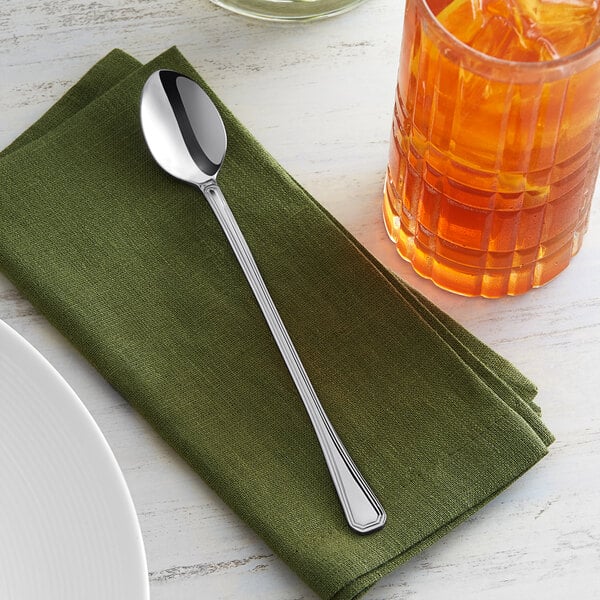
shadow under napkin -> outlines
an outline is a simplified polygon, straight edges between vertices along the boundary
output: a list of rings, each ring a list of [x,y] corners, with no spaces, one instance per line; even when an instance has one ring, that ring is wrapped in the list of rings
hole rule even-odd
[[[98,63],[42,118],[2,153],[0,160],[0,267],[29,299],[198,472],[242,518],[323,598],[348,599],[357,597],[373,583],[460,523],[542,458],[552,440],[533,401],[535,387],[512,366],[383,267],[277,164],[204,84],[188,63],[174,47],[144,66],[117,49]],[[229,138],[227,156],[219,180],[323,405],[355,461],[385,506],[389,520],[381,532],[359,536],[347,527],[310,423],[276,346],[241,271],[209,207],[196,190],[166,175],[153,161],[143,141],[139,123],[139,96],[147,76],[159,67],[178,70],[202,83],[222,112]]]

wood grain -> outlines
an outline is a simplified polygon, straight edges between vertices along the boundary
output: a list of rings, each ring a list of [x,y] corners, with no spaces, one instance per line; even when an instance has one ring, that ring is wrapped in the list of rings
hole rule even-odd
[[[401,31],[402,4],[393,0],[371,0],[343,16],[308,24],[284,25],[255,21],[230,14],[204,0],[4,0],[0,5],[0,146],[6,145],[42,113],[100,57],[119,46],[144,61],[176,43],[197,69],[268,150],[380,260],[538,382],[545,420],[558,439],[547,458],[457,530],[377,584],[365,597],[369,600],[461,598],[495,600],[543,597],[547,600],[574,597],[584,599],[600,598],[600,285],[600,200],[597,189],[590,226],[583,248],[567,271],[547,286],[520,297],[491,301],[453,296],[420,279],[397,256],[384,231],[380,215],[381,190],[386,159]],[[6,279],[0,276],[0,316],[39,348],[76,390],[101,427],[121,465],[136,505],[147,551],[153,600],[234,600],[315,600],[314,594],[272,553],[166,445],[53,328],[29,305]]]

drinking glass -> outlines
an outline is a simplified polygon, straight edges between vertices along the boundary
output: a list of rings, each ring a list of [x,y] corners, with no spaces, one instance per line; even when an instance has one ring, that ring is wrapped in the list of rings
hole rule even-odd
[[[304,21],[333,16],[347,11],[361,4],[364,0],[212,0],[215,4],[232,11],[247,16],[265,20],[280,21]]]
[[[546,283],[564,270],[580,248],[586,228],[598,170],[600,151],[600,40],[568,56],[540,62],[516,62],[493,57],[464,44],[446,30],[435,16],[449,2],[444,0],[407,0],[383,208],[385,225],[401,256],[410,262],[415,270],[441,287],[463,295],[493,297],[520,294]]]

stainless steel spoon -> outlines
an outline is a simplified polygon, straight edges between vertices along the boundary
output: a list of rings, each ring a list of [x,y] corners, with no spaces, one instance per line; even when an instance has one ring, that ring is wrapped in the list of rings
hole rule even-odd
[[[385,511],[350,457],[322,407],[292,342],[269,293],[242,233],[216,181],[216,177],[225,156],[227,142],[225,128],[217,108],[200,86],[186,76],[170,70],[158,70],[149,77],[143,89],[141,103],[141,123],[146,142],[156,162],[171,175],[197,187],[204,194],[226,235],[258,302],[305,406],[317,436],[346,517],[351,528],[360,533],[366,533],[382,528],[386,519]]]

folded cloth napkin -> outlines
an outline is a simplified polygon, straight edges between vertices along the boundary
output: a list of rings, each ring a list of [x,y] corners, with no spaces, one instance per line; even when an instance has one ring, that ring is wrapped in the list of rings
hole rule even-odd
[[[374,582],[458,525],[543,457],[552,440],[533,401],[536,389],[521,373],[383,267],[266,152],[211,91],[174,47],[144,66],[117,49],[90,70],[46,115],[5,150],[0,158],[0,267],[27,297],[56,326],[252,528],[323,598],[357,598]],[[150,158],[138,122],[140,91],[148,75],[158,68],[178,69],[203,85],[222,112],[229,139],[227,158],[218,178],[322,403],[354,459],[387,510],[388,522],[382,530],[363,537],[347,527],[308,417],[248,285],[207,203],[197,190],[166,175]]]

